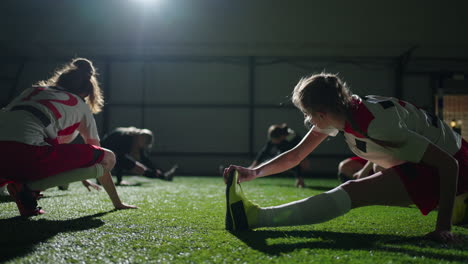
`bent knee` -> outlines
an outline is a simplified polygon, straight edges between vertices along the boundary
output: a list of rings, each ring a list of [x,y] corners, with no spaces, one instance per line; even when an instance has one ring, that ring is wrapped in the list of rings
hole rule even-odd
[[[104,156],[100,164],[104,167],[105,170],[110,171],[113,169],[116,163],[116,158],[115,154],[111,151],[106,149],[104,149]]]
[[[348,159],[341,161],[338,166],[338,173],[340,174],[344,174],[348,176],[350,176],[352,175],[360,169],[359,166],[359,164],[356,164],[356,162],[349,158]]]

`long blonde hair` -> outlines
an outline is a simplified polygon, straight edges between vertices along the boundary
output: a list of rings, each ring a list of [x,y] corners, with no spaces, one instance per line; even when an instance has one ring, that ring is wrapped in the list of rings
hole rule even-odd
[[[96,77],[97,73],[91,61],[84,58],[74,58],[71,62],[56,70],[52,77],[47,80],[39,81],[36,85],[43,86],[58,86],[63,88],[67,91],[84,97],[91,110],[94,114],[101,112],[104,102],[103,94]]]

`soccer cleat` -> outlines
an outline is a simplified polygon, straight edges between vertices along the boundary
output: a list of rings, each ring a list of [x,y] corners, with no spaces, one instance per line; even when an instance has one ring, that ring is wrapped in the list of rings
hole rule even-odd
[[[259,206],[253,203],[246,198],[241,188],[240,184],[238,184],[238,172],[234,170],[229,175],[226,186],[226,198],[227,206],[225,222],[225,226],[226,230],[233,231],[239,231],[248,230],[255,226],[259,208]]]
[[[24,184],[16,183],[11,183],[7,185],[7,189],[10,195],[15,201],[19,210],[21,216],[27,217],[46,213],[39,207],[37,207],[38,192],[30,191]]]
[[[452,217],[452,223],[455,225],[461,225],[468,224],[468,193],[464,193],[455,197],[453,212]]]

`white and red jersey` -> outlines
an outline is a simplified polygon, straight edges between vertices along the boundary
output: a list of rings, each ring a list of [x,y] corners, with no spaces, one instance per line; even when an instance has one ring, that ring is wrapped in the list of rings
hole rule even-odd
[[[370,95],[362,99],[353,94],[353,102],[356,107],[351,110],[350,116],[354,121],[345,121],[344,134],[345,140],[353,153],[382,167],[389,168],[407,162],[419,163],[430,142],[453,156],[461,147],[461,136],[450,128],[447,124],[431,114],[407,102],[395,98]],[[315,126],[311,129],[334,137],[339,131],[335,128],[321,129]]]
[[[0,141],[16,141],[31,145],[46,145],[46,141],[65,143],[71,142],[79,133],[84,140],[93,139],[99,140],[98,133],[95,120],[89,107],[82,98],[57,87],[33,87],[27,89],[11,102],[0,114]]]

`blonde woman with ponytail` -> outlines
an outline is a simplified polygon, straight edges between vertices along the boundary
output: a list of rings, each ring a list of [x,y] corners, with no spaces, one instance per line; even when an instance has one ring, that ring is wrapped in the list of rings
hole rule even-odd
[[[0,168],[2,172],[0,176],[0,186],[8,184],[7,190],[15,201],[22,216],[30,216],[45,213],[37,204],[39,192],[51,187],[63,185],[76,181],[82,181],[87,188],[100,188],[85,179],[97,178],[104,188],[116,209],[128,209],[137,207],[122,203],[114,186],[110,173],[115,164],[115,156],[111,151],[101,147],[95,120],[93,115],[101,111],[104,102],[101,89],[96,78],[97,72],[90,60],[82,58],[76,58],[55,72],[50,79],[38,82],[35,86],[27,89],[16,98],[5,108],[0,113],[0,145],[2,150]],[[86,144],[69,144],[79,133],[84,140]]]
[[[225,169],[224,176],[227,184],[226,195],[227,205],[226,228],[230,230],[240,230],[261,227],[286,226],[320,223],[340,216],[355,208],[373,205],[404,206],[415,204],[424,216],[437,208],[438,215],[434,230],[428,233],[428,237],[441,241],[458,241],[460,238],[451,232],[452,225],[468,220],[468,211],[464,200],[468,198],[468,143],[447,125],[436,117],[408,102],[389,97],[373,96],[360,97],[351,93],[348,87],[336,74],[321,73],[301,79],[294,89],[292,101],[303,113],[310,130],[303,140],[292,149],[271,160],[251,169],[233,165]],[[329,136],[336,136],[341,130],[350,149],[354,154],[379,166],[382,170],[362,179],[351,180],[327,192],[301,200],[273,207],[261,207],[246,199],[238,183],[282,172],[297,165],[322,142]]]

